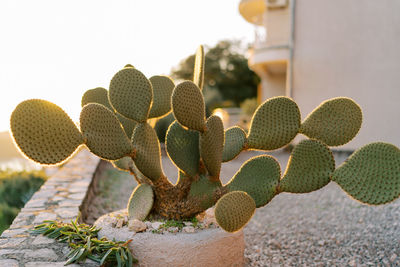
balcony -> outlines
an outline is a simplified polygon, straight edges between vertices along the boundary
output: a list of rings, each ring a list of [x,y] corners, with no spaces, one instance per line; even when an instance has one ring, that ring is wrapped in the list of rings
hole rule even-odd
[[[263,15],[266,9],[266,5],[264,0],[241,0],[240,4],[239,5],[239,11],[243,18],[250,23],[257,25],[263,25]]]

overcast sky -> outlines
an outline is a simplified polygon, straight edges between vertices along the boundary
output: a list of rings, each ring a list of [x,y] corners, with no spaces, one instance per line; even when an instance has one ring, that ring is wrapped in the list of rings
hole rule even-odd
[[[8,130],[10,114],[18,103],[28,98],[40,98],[54,102],[65,110],[75,121],[79,118],[81,96],[88,89],[100,86],[107,88],[113,75],[127,63],[131,63],[148,77],[159,74],[169,74],[171,67],[175,66],[184,58],[194,52],[199,44],[213,45],[223,39],[240,39],[251,43],[253,36],[253,26],[245,21],[238,12],[239,0],[204,0],[200,1],[182,0],[145,0],[141,1],[133,0],[96,1],[78,0],[61,1],[55,0],[0,0],[0,88],[2,96],[0,98],[0,131]]]

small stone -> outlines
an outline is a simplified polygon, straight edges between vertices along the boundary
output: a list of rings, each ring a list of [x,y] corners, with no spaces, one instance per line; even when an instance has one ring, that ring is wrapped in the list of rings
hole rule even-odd
[[[117,222],[115,226],[117,228],[122,228],[122,227],[124,224],[124,220],[122,219],[117,219]]]
[[[164,223],[160,222],[153,222],[152,224],[152,228],[155,229],[159,229],[159,227]]]
[[[118,219],[116,217],[112,217],[110,218],[111,220],[111,224],[113,228],[115,228],[118,222]]]
[[[319,242],[318,240],[318,245],[320,246],[324,246],[325,245],[325,241],[324,240],[320,240]]]
[[[353,260],[349,261],[348,265],[349,263],[349,266],[353,267],[357,266],[356,260],[355,259],[351,259]]]
[[[8,240],[4,243],[1,243],[0,246],[0,248],[12,248],[17,247],[27,239],[24,237],[22,238],[16,238],[6,239]]]
[[[25,258],[38,259],[38,258],[50,261],[57,260],[58,258],[57,254],[51,249],[45,248],[41,249],[34,250],[28,251],[27,251],[24,256]]]
[[[19,267],[19,265],[18,261],[11,259],[3,259],[5,260],[0,260],[0,266],[15,267]]]
[[[184,228],[183,226],[183,231],[187,233],[194,233],[195,232],[195,228],[192,226],[185,226]]]
[[[276,240],[275,239],[271,239],[268,241],[268,245],[269,245],[273,248],[277,249],[281,249],[282,248],[280,243]]]
[[[1,236],[3,237],[10,238],[15,236],[18,235],[22,234],[27,233],[27,229],[19,228],[15,229],[9,229],[3,232]]]
[[[130,231],[141,232],[146,230],[147,229],[147,225],[143,222],[139,220],[135,219],[133,220],[129,220],[128,227]]]
[[[393,263],[397,258],[397,255],[395,253],[393,254],[392,254],[389,260],[391,260],[389,261]]]
[[[55,213],[62,218],[72,218],[78,216],[79,212],[79,208],[77,207],[72,207],[68,208],[59,208],[54,210]]]
[[[147,227],[147,229],[153,229],[152,223],[148,221],[145,222],[145,223]]]
[[[172,233],[176,233],[180,230],[179,229],[178,227],[169,227],[168,230],[168,232]]]
[[[13,254],[20,253],[20,250],[12,249],[1,249],[0,252],[0,256],[4,255]]]
[[[41,235],[38,235],[34,240],[32,243],[34,245],[50,244],[55,242],[55,239],[49,238],[45,236]]]
[[[55,215],[57,214],[46,212],[41,212],[43,213],[39,213],[36,217],[33,222],[33,224],[39,224],[43,223],[44,220],[55,220],[57,216]]]

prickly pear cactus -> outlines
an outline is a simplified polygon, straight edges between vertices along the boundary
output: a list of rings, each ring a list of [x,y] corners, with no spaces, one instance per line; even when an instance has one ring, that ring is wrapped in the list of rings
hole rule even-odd
[[[154,76],[149,79],[141,72],[129,64],[115,74],[110,83],[109,90],[99,87],[85,91],[81,103],[80,128],[78,128],[61,108],[45,100],[33,99],[20,103],[11,115],[11,130],[16,144],[27,157],[42,164],[57,164],[69,158],[80,145],[84,145],[94,154],[109,161],[117,168],[131,173],[138,183],[127,205],[130,218],[143,220],[151,213],[168,219],[180,219],[191,218],[211,206],[216,205],[215,212],[216,220],[223,229],[230,232],[238,231],[250,220],[256,208],[264,206],[280,193],[307,193],[317,190],[334,181],[353,198],[364,203],[374,205],[386,203],[397,199],[400,194],[400,150],[393,145],[385,143],[373,143],[360,148],[346,161],[336,169],[330,146],[337,146],[347,143],[355,137],[361,127],[362,117],[361,109],[351,98],[339,97],[325,101],[301,122],[300,111],[297,105],[292,99],[282,96],[269,99],[260,105],[252,119],[249,133],[236,126],[224,131],[221,119],[215,116],[206,119],[204,99],[201,91],[204,85],[204,50],[202,46],[196,52],[193,81],[185,81],[175,86],[174,81],[167,76]],[[276,159],[267,155],[261,155],[248,160],[225,186],[219,180],[222,163],[232,160],[245,150],[254,149],[267,151],[281,148],[291,142],[300,133],[309,138],[299,142],[292,151],[285,173],[281,174],[281,168]],[[170,125],[166,135],[166,153],[179,170],[179,178],[177,184],[171,184],[162,170],[160,146],[156,132],[147,121],[151,118],[159,118],[171,112],[177,120]]]

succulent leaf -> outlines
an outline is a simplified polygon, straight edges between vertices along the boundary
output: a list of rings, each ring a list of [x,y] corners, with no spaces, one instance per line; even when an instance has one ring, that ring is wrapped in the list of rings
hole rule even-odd
[[[233,126],[225,131],[224,145],[223,150],[222,158],[222,162],[227,162],[234,159],[237,155],[238,156],[243,149],[246,143],[246,134],[243,129],[237,126]]]
[[[343,97],[337,97],[326,101],[312,111],[301,125],[300,132],[309,137],[320,140],[330,146],[337,146],[345,144],[352,140],[358,132],[362,123],[362,111],[358,104],[353,101],[352,99]]]
[[[109,94],[109,99],[111,104],[116,111],[127,118],[140,122],[144,122],[147,120],[153,96],[153,90],[150,82],[143,73],[134,68],[124,68],[115,74],[110,83]]]
[[[77,147],[83,143],[83,138],[78,129],[68,115],[58,106],[48,101],[37,99],[30,99],[22,102],[16,107],[11,116],[11,130],[13,138],[21,151],[29,158],[41,164],[56,164],[65,160],[75,151]]]
[[[215,196],[215,191],[220,189],[222,185],[220,181],[211,181],[204,175],[200,175],[200,177],[195,181],[191,184],[191,186],[189,194],[189,198],[196,199],[200,206],[205,210],[214,205],[216,201]]]
[[[136,127],[133,132],[132,139],[132,143],[136,151],[136,155],[134,159],[135,164],[140,171],[147,177],[153,181],[157,180],[159,178],[163,175],[161,164],[161,154],[159,142],[155,130],[147,123],[139,123]]]
[[[300,112],[296,103],[288,97],[275,97],[266,101],[258,107],[252,119],[248,136],[248,144],[249,148],[265,150],[274,150],[289,144],[297,134],[300,127]]]
[[[206,167],[213,179],[217,180],[219,177],[221,166],[222,160],[222,156],[224,140],[224,130],[222,120],[217,115],[213,115],[208,118],[206,123],[207,131],[200,135],[200,154],[203,161]]]
[[[170,158],[174,163],[177,167],[190,176],[195,176],[198,171],[200,158],[199,145],[199,134],[197,131],[189,130],[184,129],[176,120],[170,126],[167,132],[166,137],[166,150]]]
[[[280,188],[282,192],[301,193],[308,193],[322,188],[330,182],[330,177],[335,169],[335,162],[331,151],[325,144],[317,140],[303,140],[294,148],[289,159],[286,171],[280,183]]]
[[[151,186],[147,184],[139,184],[134,190],[128,202],[127,211],[128,209],[128,215],[129,219],[135,219],[143,221],[147,217],[151,210],[153,206],[154,199],[154,195],[153,190]]]
[[[400,196],[400,149],[391,144],[380,142],[376,142],[364,146],[357,150],[342,164],[335,170],[332,176],[332,180],[339,184],[343,190],[347,192],[353,198],[361,202],[375,205],[387,203],[392,201]]]
[[[166,115],[167,113],[171,111],[171,98],[172,92],[175,86],[174,82],[170,77],[166,76],[154,76],[149,79],[152,85],[153,91],[153,102],[150,111],[149,118],[154,118]]]
[[[235,191],[243,191],[250,195],[254,200],[257,207],[261,207],[270,202],[277,193],[277,187],[279,183],[281,172],[279,163],[272,157],[267,155],[263,155],[254,157],[244,163],[244,164],[226,186],[230,192]]]
[[[86,141],[85,143],[91,152],[102,158],[109,160],[117,160],[132,154],[133,148],[131,143],[114,113],[103,105],[95,103],[91,103],[84,106],[80,115],[80,124],[82,133]]]
[[[204,79],[204,70],[205,60],[204,49],[202,45],[200,45],[197,50],[196,53],[195,59],[194,74],[193,81],[199,88],[201,90],[203,89]]]
[[[87,90],[82,97],[81,101],[81,105],[82,107],[87,104],[90,103],[96,103],[101,104],[113,111],[108,99],[108,92],[105,88],[99,87],[96,88]]]
[[[131,157],[130,157],[127,156],[120,159],[112,161],[111,162],[114,167],[120,170],[130,172],[130,170],[133,166],[133,161]]]
[[[253,198],[246,193],[241,191],[235,191],[226,194],[221,198],[217,202],[215,210],[215,217],[220,227],[229,232],[235,232],[239,230],[244,227],[251,218],[253,216],[256,206]]]
[[[197,85],[190,81],[186,81],[177,85],[173,91],[172,96],[172,103],[173,113],[176,119],[181,125],[190,129],[195,130],[202,132],[205,130],[205,106],[203,97],[201,92]]]

